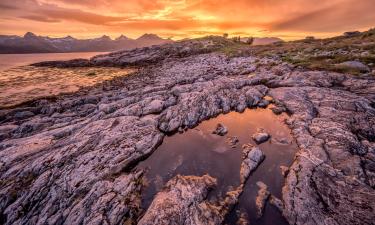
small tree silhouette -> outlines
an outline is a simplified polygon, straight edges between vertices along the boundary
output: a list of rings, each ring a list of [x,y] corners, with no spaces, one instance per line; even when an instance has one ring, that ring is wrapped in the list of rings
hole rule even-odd
[[[234,37],[231,39],[235,42],[240,42],[241,41],[240,36],[236,36],[238,37]]]
[[[253,37],[249,37],[246,41],[246,44],[251,45],[253,44],[254,40],[254,38]]]

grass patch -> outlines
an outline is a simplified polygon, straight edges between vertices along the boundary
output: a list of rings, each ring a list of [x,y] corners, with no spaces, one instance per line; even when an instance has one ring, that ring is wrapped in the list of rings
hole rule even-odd
[[[339,67],[335,65],[341,63],[348,61],[354,61],[358,60],[364,64],[368,64],[373,63],[375,66],[375,56],[372,55],[360,57],[355,57],[348,55],[343,55],[321,56],[308,56],[310,55],[298,56],[289,55],[282,56],[282,60],[291,64],[312,70],[321,70],[338,72],[343,73],[347,73],[355,75],[359,75],[365,72],[358,69],[351,68],[345,67]]]
[[[229,57],[233,57],[240,56],[246,51],[250,49],[250,45],[244,43],[240,43],[234,42],[227,45],[226,45],[218,50],[218,52],[220,52],[224,54]]]

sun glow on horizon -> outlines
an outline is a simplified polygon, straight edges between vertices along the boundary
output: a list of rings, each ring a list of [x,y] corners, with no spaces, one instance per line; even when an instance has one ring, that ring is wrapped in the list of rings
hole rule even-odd
[[[171,37],[175,40],[227,33],[231,35],[266,37],[279,37],[286,40],[300,39],[306,36],[327,37],[336,35],[349,30],[365,30],[375,26],[375,5],[372,0],[333,0],[329,1],[319,0],[315,1],[305,0],[271,0],[267,1],[255,0],[240,0],[236,1],[222,0],[157,0],[153,1],[145,0],[20,0],[3,0],[0,4],[0,33],[22,35],[28,31],[41,35],[58,37],[70,35],[79,38],[91,38],[101,36],[105,34],[115,38],[123,34],[131,38],[135,38],[145,33],[155,33],[164,38]]]

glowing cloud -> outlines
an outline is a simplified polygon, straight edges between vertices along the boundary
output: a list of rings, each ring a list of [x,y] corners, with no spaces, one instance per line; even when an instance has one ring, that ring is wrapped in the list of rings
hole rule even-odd
[[[375,5],[373,0],[314,0],[239,0],[235,1],[225,0],[125,0],[8,0],[3,0],[0,4],[0,28],[2,34],[22,34],[29,31],[44,35],[62,36],[70,34],[79,37],[92,37],[107,34],[114,37],[123,33],[134,38],[144,33],[156,33],[162,36],[176,38],[193,37],[211,34],[227,33],[245,36],[277,36],[287,39],[301,38],[307,35],[326,36],[338,34],[348,30],[363,30],[375,26]]]

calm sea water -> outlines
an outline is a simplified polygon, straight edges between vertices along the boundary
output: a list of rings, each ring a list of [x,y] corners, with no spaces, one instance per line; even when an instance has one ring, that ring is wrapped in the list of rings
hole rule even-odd
[[[106,68],[94,67],[70,68],[61,68],[39,67],[28,66],[29,64],[41,61],[61,60],[65,60],[77,58],[89,58],[95,55],[104,53],[92,52],[85,52],[83,53],[69,53],[35,54],[0,54],[0,108],[13,106],[30,100],[66,93],[76,92],[81,88],[94,85],[103,81],[112,79],[119,76],[125,76],[134,71],[130,69],[105,67]]]
[[[42,61],[65,60],[67,60],[77,58],[90,58],[93,56],[100,54],[105,54],[102,52],[78,52],[74,53],[46,53],[24,54],[0,54],[0,70],[4,70],[19,66],[29,65],[30,64]]]

